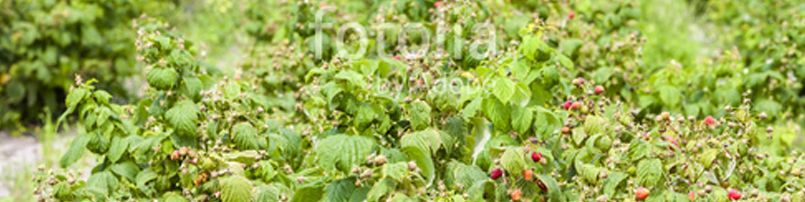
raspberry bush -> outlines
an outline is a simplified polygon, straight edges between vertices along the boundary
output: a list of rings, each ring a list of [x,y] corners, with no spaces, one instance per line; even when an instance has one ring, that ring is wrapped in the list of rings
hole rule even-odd
[[[805,155],[803,151],[801,70],[805,65],[798,50],[802,21],[792,3],[757,0],[751,3],[783,10],[778,13],[749,13],[756,18],[780,23],[734,21],[730,17],[753,9],[744,5],[720,2],[646,1],[584,1],[562,2],[534,1],[451,1],[405,0],[368,2],[357,1],[252,1],[242,3],[240,21],[249,45],[230,67],[204,64],[198,46],[158,18],[136,18],[134,50],[147,85],[136,103],[119,103],[90,76],[75,81],[65,99],[66,110],[58,124],[74,124],[79,132],[60,161],[61,168],[37,174],[37,196],[44,200],[136,201],[153,199],[169,201],[689,201],[802,201],[805,197]],[[678,44],[692,39],[687,23],[725,32],[708,42],[721,49],[709,51],[703,41],[689,46]],[[72,164],[83,157],[97,159],[89,176],[81,176]],[[688,11],[692,15],[668,20],[657,9]],[[750,33],[779,33],[772,39]],[[357,26],[368,27],[362,31],[343,31]],[[662,25],[680,29],[663,33]],[[765,26],[745,27],[741,23],[759,23]]]

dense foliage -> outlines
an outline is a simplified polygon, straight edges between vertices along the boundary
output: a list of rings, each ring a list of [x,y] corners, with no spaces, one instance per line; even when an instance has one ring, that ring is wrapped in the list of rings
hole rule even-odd
[[[159,19],[141,17],[135,21],[135,50],[148,85],[137,103],[120,104],[89,75],[75,81],[65,99],[66,111],[57,123],[77,122],[78,133],[59,163],[69,170],[39,173],[37,195],[43,199],[116,201],[158,199],[169,201],[691,201],[802,201],[805,197],[802,111],[805,100],[802,87],[803,8],[794,2],[756,0],[747,5],[720,1],[697,2],[669,1],[574,1],[569,3],[541,1],[440,1],[418,0],[374,1],[253,1],[234,9],[250,43],[232,71],[220,71],[202,64],[198,47]],[[88,177],[82,177],[69,167],[89,151],[98,162]],[[690,24],[704,24],[723,33],[706,43],[694,38],[696,30]],[[340,41],[341,29],[358,24],[368,28],[364,32],[348,32]],[[691,14],[673,19],[663,9]],[[317,22],[329,25],[317,35]],[[368,48],[364,54],[354,54],[363,44]],[[473,29],[489,21],[488,29]],[[759,6],[769,13],[755,11]]]
[[[125,78],[139,71],[134,61],[133,38],[134,34],[129,22],[147,10],[155,11],[170,4],[148,1],[58,1],[36,0],[0,0],[0,35],[5,36],[0,39],[0,110],[0,128],[9,129],[19,129],[34,121],[48,109],[55,112],[64,109],[63,100],[76,74],[97,79],[99,86],[109,90],[118,99],[125,99],[131,95],[124,84]]]

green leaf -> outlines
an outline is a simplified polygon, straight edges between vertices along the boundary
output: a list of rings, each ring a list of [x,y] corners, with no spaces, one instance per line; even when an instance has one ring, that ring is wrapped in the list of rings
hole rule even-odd
[[[479,109],[481,108],[482,100],[480,97],[477,97],[470,102],[470,103],[465,106],[461,113],[462,113],[462,117],[467,120],[468,120],[474,117]]]
[[[396,185],[394,181],[390,179],[386,178],[382,179],[378,182],[374,184],[370,190],[367,195],[367,201],[380,201],[381,198],[389,194],[395,189]]]
[[[361,126],[365,126],[370,123],[378,117],[380,116],[380,114],[376,112],[372,105],[368,104],[363,104],[358,107],[357,112],[355,119],[356,125]]]
[[[421,174],[425,177],[428,182],[426,187],[430,187],[430,186],[435,178],[436,177],[434,164],[430,155],[427,151],[422,150],[417,147],[403,147],[402,151],[407,155],[409,160],[413,160],[416,164],[418,168],[420,168],[422,172]]]
[[[360,87],[366,86],[366,84],[364,81],[364,77],[360,73],[350,70],[344,70],[335,75],[335,78],[348,81],[350,83],[355,86]]]
[[[134,163],[130,161],[125,161],[127,162],[122,162],[114,165],[110,168],[114,173],[124,177],[131,182],[135,182],[136,178],[137,175],[140,171],[139,167]]]
[[[621,182],[629,176],[624,173],[620,172],[613,172],[609,174],[608,175],[608,176],[604,183],[603,192],[608,196],[614,196],[615,194],[616,189]]]
[[[345,172],[349,172],[354,167],[360,165],[373,150],[375,144],[373,140],[363,136],[338,134],[331,136],[319,141],[316,145],[315,151],[321,166],[326,169],[338,169]]]
[[[174,192],[168,192],[166,193],[165,193],[160,201],[163,202],[187,202],[190,200],[188,200],[178,193]]]
[[[504,103],[508,103],[511,99],[515,92],[515,83],[509,79],[505,77],[498,77],[493,81],[494,83],[492,89],[492,93],[502,102]]]
[[[507,147],[504,152],[500,158],[500,162],[504,169],[511,175],[520,175],[526,169],[527,165],[525,158],[525,153],[522,147]]]
[[[171,68],[154,68],[147,73],[146,77],[148,84],[157,89],[162,90],[167,90],[173,87],[173,86],[178,80],[179,76],[175,69]]]
[[[681,92],[681,91],[674,87],[665,85],[667,86],[662,86],[658,88],[660,98],[664,104],[665,103],[668,106],[677,106],[680,102],[682,93]]]
[[[232,140],[236,147],[241,150],[252,150],[260,148],[260,141],[258,135],[258,131],[250,123],[246,122],[242,122],[235,125],[232,129]]]
[[[578,173],[583,179],[592,184],[597,184],[598,182],[598,176],[600,172],[601,169],[591,164],[584,163],[580,162],[576,162],[574,165]]]
[[[355,184],[354,179],[346,178],[348,179],[343,179],[335,181],[326,186],[324,190],[325,191],[324,198],[323,202],[337,202],[348,201],[352,195],[356,188]]]
[[[451,161],[447,166],[445,180],[446,184],[451,186],[455,186],[462,185],[465,189],[470,187],[477,183],[482,182],[488,179],[487,175],[478,166],[467,165],[457,161]]]
[[[296,189],[291,200],[291,202],[307,202],[320,201],[323,196],[324,191],[323,193],[322,187],[306,186],[308,187],[303,187]]]
[[[252,193],[252,188],[251,182],[247,179],[241,176],[233,175],[234,176],[229,176],[222,179],[220,181],[221,200],[224,202],[250,202],[253,198]]]
[[[702,165],[706,168],[710,168],[710,167],[714,161],[717,157],[719,152],[717,149],[705,149],[699,157],[699,160]]]
[[[508,67],[511,72],[512,75],[520,81],[524,82],[525,83],[529,83],[532,81],[528,77],[530,69],[530,68],[524,61],[515,59],[514,61],[510,62]]]
[[[604,83],[609,80],[611,76],[613,73],[612,68],[599,68],[592,73],[592,77],[595,82],[598,83]]]
[[[532,35],[528,35],[523,38],[523,42],[519,48],[521,53],[527,58],[531,60],[539,59],[542,53],[546,53],[550,47],[541,40],[538,36]]]
[[[536,175],[537,179],[544,184],[547,189],[548,195],[550,199],[549,201],[566,201],[563,196],[562,190],[559,187],[557,182],[554,178],[549,175],[545,174],[538,174],[540,175]]]
[[[109,104],[109,100],[111,99],[112,95],[107,92],[103,90],[95,90],[97,91],[93,92],[93,96],[97,101],[98,103],[105,104]]]
[[[260,154],[255,150],[248,150],[244,151],[241,151],[225,153],[223,155],[224,159],[231,162],[237,162],[242,163],[248,165],[250,165],[256,161],[260,158]]]
[[[202,81],[197,77],[185,77],[182,79],[183,85],[183,91],[185,94],[187,96],[194,99],[194,100],[199,97],[199,94],[203,87]]]
[[[777,114],[781,112],[784,108],[781,105],[781,104],[771,99],[765,98],[756,101],[753,110],[757,112],[764,112],[770,115]]]
[[[107,194],[111,191],[113,191],[117,188],[118,184],[117,178],[114,177],[110,172],[104,171],[105,172],[100,172],[92,174],[87,180],[87,188],[91,191],[97,195],[104,196],[103,194]]]
[[[79,159],[80,159],[84,152],[87,145],[92,138],[92,134],[88,134],[80,134],[75,137],[70,146],[60,160],[60,167],[65,168],[75,163]]]
[[[431,111],[431,107],[426,103],[420,100],[418,100],[411,103],[409,110],[410,119],[412,126],[415,130],[420,130],[425,128],[430,125],[431,119],[430,115]]]
[[[494,98],[489,98],[483,100],[483,106],[484,112],[486,116],[492,123],[496,130],[504,131],[508,131],[510,128],[510,107],[507,105]]]
[[[171,109],[166,112],[165,116],[168,121],[175,130],[181,135],[188,135],[195,136],[197,127],[199,110],[195,103],[188,100],[183,100],[175,104]]]
[[[280,190],[278,189],[274,186],[268,185],[262,185],[257,188],[256,196],[255,198],[255,202],[272,202],[279,201],[280,199]]]
[[[605,119],[601,117],[597,116],[587,116],[587,117],[584,122],[583,127],[587,134],[592,135],[601,134],[605,132],[606,126],[610,126],[609,125]]]
[[[389,163],[384,165],[383,168],[383,174],[382,172],[384,178],[390,178],[395,180],[398,182],[402,182],[408,174],[409,169],[408,171],[407,163],[405,162],[399,162],[395,163]]]
[[[68,108],[72,108],[76,107],[78,103],[82,101],[89,93],[89,90],[86,89],[81,87],[76,87],[78,88],[73,88],[67,96],[66,99],[65,103]]]
[[[658,159],[644,159],[639,162],[637,166],[637,175],[638,185],[642,186],[651,187],[658,186],[663,176],[663,167],[662,162]]]
[[[127,149],[129,145],[128,138],[126,138],[118,136],[114,136],[111,141],[111,145],[107,153],[107,158],[113,163],[118,161],[125,152]]]
[[[548,135],[550,135],[559,128],[562,124],[561,122],[554,113],[543,108],[537,107],[537,114],[535,123],[535,132],[540,135],[547,140]]]
[[[154,189],[149,186],[146,186],[147,183],[157,178],[158,175],[149,168],[148,168],[144,170],[143,170],[137,174],[135,181],[137,186],[142,192],[149,193],[149,189]]]
[[[238,98],[241,93],[241,86],[236,82],[229,82],[225,85],[224,90],[224,98],[228,100],[232,100],[233,99]]]
[[[518,107],[513,110],[512,119],[512,126],[518,133],[523,134],[527,131],[529,130],[532,125],[533,121],[533,116],[534,112],[531,108],[519,107]]]
[[[404,135],[400,140],[401,147],[416,147],[430,154],[435,154],[442,145],[442,140],[440,136],[441,131],[434,129],[430,128],[425,130],[416,132],[409,134]]]

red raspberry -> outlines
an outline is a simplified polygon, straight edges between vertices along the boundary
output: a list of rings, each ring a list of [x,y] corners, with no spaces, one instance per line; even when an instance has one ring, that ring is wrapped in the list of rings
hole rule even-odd
[[[714,126],[717,122],[712,116],[708,116],[704,119],[704,123],[709,126]]]
[[[532,152],[531,157],[534,162],[538,162],[540,161],[542,157],[542,153],[540,152]]]
[[[638,187],[640,188],[635,189],[635,198],[640,201],[641,201],[647,198],[650,193],[650,192],[648,189],[643,187]]]
[[[730,189],[728,193],[728,197],[732,200],[737,200],[741,199],[742,195],[741,194],[738,190],[732,189]]]
[[[503,175],[503,170],[499,168],[495,168],[494,171],[493,169],[490,175],[490,178],[494,179],[492,180],[497,180],[499,178]]]
[[[604,87],[600,85],[596,86],[595,86],[594,90],[595,94],[599,94],[599,95],[603,93],[604,91]]]

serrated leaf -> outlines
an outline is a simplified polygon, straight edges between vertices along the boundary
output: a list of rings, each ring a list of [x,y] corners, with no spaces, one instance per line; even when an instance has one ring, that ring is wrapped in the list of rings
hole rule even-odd
[[[123,177],[124,177],[131,182],[135,182],[137,174],[140,172],[140,168],[134,163],[130,161],[125,161],[127,162],[122,162],[114,165],[110,168],[114,173]]]
[[[699,157],[699,162],[706,168],[710,168],[710,167],[715,159],[717,158],[719,151],[716,149],[705,149]]]
[[[222,179],[220,181],[221,200],[224,202],[248,202],[252,201],[253,197],[251,192],[253,188],[249,180],[241,176],[237,175],[232,175],[234,176],[229,176]]]
[[[260,154],[255,150],[248,150],[246,151],[241,151],[226,153],[223,154],[224,159],[228,161],[239,162],[248,165],[250,165],[256,161],[260,158]]]
[[[241,150],[250,150],[259,149],[259,140],[258,133],[257,129],[253,127],[250,123],[246,122],[241,122],[232,127],[232,140],[236,147]]]
[[[604,182],[604,186],[603,191],[607,196],[614,196],[615,194],[616,189],[621,182],[629,176],[624,173],[620,172],[613,172],[609,174],[607,178]]]
[[[353,179],[342,179],[333,182],[326,186],[324,190],[325,192],[324,197],[322,201],[325,202],[337,202],[348,201],[352,195],[356,188],[355,183]]]
[[[166,90],[172,88],[174,84],[178,81],[179,76],[176,70],[172,68],[154,68],[148,72],[146,76],[147,81],[149,85],[157,89],[162,90]]]
[[[81,158],[84,152],[87,145],[92,138],[92,134],[80,134],[75,137],[68,149],[62,157],[59,162],[61,167],[65,168],[71,165]]]
[[[447,169],[445,170],[449,173],[445,177],[445,181],[447,185],[452,186],[456,186],[460,185],[466,188],[468,188],[479,182],[481,182],[489,178],[487,176],[478,166],[467,165],[457,161],[452,161],[447,164]]]
[[[430,125],[431,119],[430,115],[431,111],[431,107],[426,103],[420,100],[412,102],[409,108],[409,112],[411,124],[414,130],[420,130],[425,128]]]
[[[491,121],[496,130],[504,131],[508,131],[510,128],[510,107],[507,105],[494,98],[483,99],[483,108],[485,116]]]
[[[163,202],[188,202],[190,201],[182,196],[182,195],[175,192],[168,192],[166,193],[165,193],[160,201]]]
[[[380,116],[378,112],[377,114],[374,108],[373,110],[373,106],[369,104],[364,104],[357,108],[357,114],[355,115],[355,119],[356,125],[361,126],[365,126]]]
[[[146,186],[147,183],[157,178],[158,175],[155,173],[150,169],[145,169],[138,173],[135,180],[136,180],[136,184],[139,189],[145,193],[148,188],[148,186]]]
[[[408,171],[407,163],[405,162],[399,162],[395,163],[390,163],[383,165],[382,173],[384,178],[388,178],[396,180],[398,182],[402,182],[407,175],[409,170]]]
[[[272,202],[279,201],[280,199],[280,190],[273,186],[269,185],[262,185],[257,188],[256,196],[255,198],[255,202]]]
[[[590,135],[594,135],[603,133],[606,126],[608,126],[608,125],[607,121],[603,118],[598,116],[587,116],[587,117],[584,122],[583,127],[586,132]]]
[[[576,162],[575,165],[576,170],[581,177],[592,184],[596,184],[598,181],[598,176],[600,172],[600,168],[598,168],[595,166],[590,164],[578,162]]]
[[[72,108],[76,107],[78,103],[82,101],[87,95],[90,91],[84,88],[78,87],[73,89],[72,89],[66,98],[65,103],[68,108]]]
[[[360,87],[366,86],[366,84],[364,81],[363,75],[357,72],[350,70],[344,70],[346,71],[341,71],[334,76],[336,77],[334,78],[348,81],[350,83],[355,86]]]
[[[322,167],[328,169],[338,169],[345,172],[349,172],[353,167],[361,164],[372,151],[375,144],[373,140],[363,136],[339,134],[328,137],[318,142],[315,149],[316,154]]]
[[[367,194],[367,201],[381,201],[378,199],[380,199],[393,191],[396,186],[396,183],[390,179],[381,179],[381,180],[374,184]]]
[[[566,201],[563,196],[562,190],[559,187],[557,182],[554,178],[549,175],[545,174],[538,174],[540,175],[536,175],[537,179],[544,184],[547,189],[548,195],[550,199],[550,201]]]
[[[659,94],[659,96],[663,103],[667,105],[668,106],[677,106],[680,102],[681,98],[681,94],[680,90],[672,86],[662,86],[658,88]]]
[[[643,186],[649,187],[653,187],[659,184],[663,176],[663,167],[662,162],[658,159],[644,159],[639,162],[637,166],[637,175],[638,185]]]
[[[468,120],[474,117],[477,113],[477,111],[481,108],[482,100],[480,97],[476,97],[476,98],[466,105],[462,111],[462,117],[467,120]]]
[[[126,138],[118,136],[114,136],[112,139],[110,148],[107,152],[107,157],[109,161],[113,163],[118,161],[122,156],[128,148],[129,145],[128,138]]]
[[[391,197],[390,201],[393,202],[416,202],[419,201],[403,193],[397,192]]]
[[[506,103],[508,104],[515,92],[515,88],[516,86],[514,82],[507,78],[503,77],[498,77],[493,81],[494,83],[492,88],[492,92],[501,102]]]
[[[291,202],[301,202],[320,201],[323,196],[324,191],[323,193],[322,187],[306,186],[308,187],[302,187],[295,190],[292,197]]]
[[[199,94],[202,89],[203,85],[201,80],[197,77],[186,77],[182,79],[183,85],[183,91],[185,94],[187,96],[194,99],[198,98]]]
[[[532,125],[534,111],[532,109],[528,108],[521,107],[516,107],[514,111],[513,109],[512,120],[512,128],[517,131],[517,132],[522,134],[529,130]]]
[[[103,90],[95,90],[97,91],[93,92],[93,96],[98,103],[105,104],[109,104],[109,100],[111,99],[112,95],[107,92]]]
[[[416,147],[430,154],[435,154],[438,149],[442,146],[442,141],[440,135],[440,131],[430,128],[425,130],[416,132],[409,134],[404,135],[400,140],[401,147]]]
[[[112,174],[107,171],[103,171],[105,172],[100,172],[92,174],[87,180],[87,188],[92,192],[96,194],[96,196],[101,196],[101,198],[106,198],[108,193],[116,189],[118,185],[117,179]]]
[[[432,159],[430,155],[427,151],[422,150],[417,147],[403,147],[402,151],[407,155],[409,160],[413,160],[416,164],[418,168],[420,168],[422,172],[422,176],[426,178],[428,182],[426,187],[430,187],[430,186],[435,178],[436,177],[434,164]]]
[[[506,148],[500,158],[500,162],[504,169],[511,175],[521,175],[522,171],[526,169],[527,165],[525,158],[525,154],[524,150],[520,147],[510,147]]]
[[[187,135],[192,136],[196,135],[196,131],[197,127],[199,110],[195,103],[188,100],[184,100],[178,102],[169,110],[165,113],[165,117],[174,129],[181,135]]]
[[[168,202],[186,202],[190,201],[180,194],[175,192],[168,192],[162,195],[162,199],[159,201]]]
[[[231,100],[237,98],[241,93],[241,87],[238,83],[234,82],[229,82],[225,84],[224,91],[224,98],[228,99],[226,100]]]
[[[519,80],[524,82],[525,83],[530,83],[532,79],[528,79],[530,68],[524,61],[520,60],[515,60],[510,63],[509,64],[509,71],[510,69],[512,75]]]
[[[651,156],[652,152],[652,145],[643,141],[638,141],[631,144],[628,152],[628,156],[630,160],[635,161],[639,160],[644,157]]]

